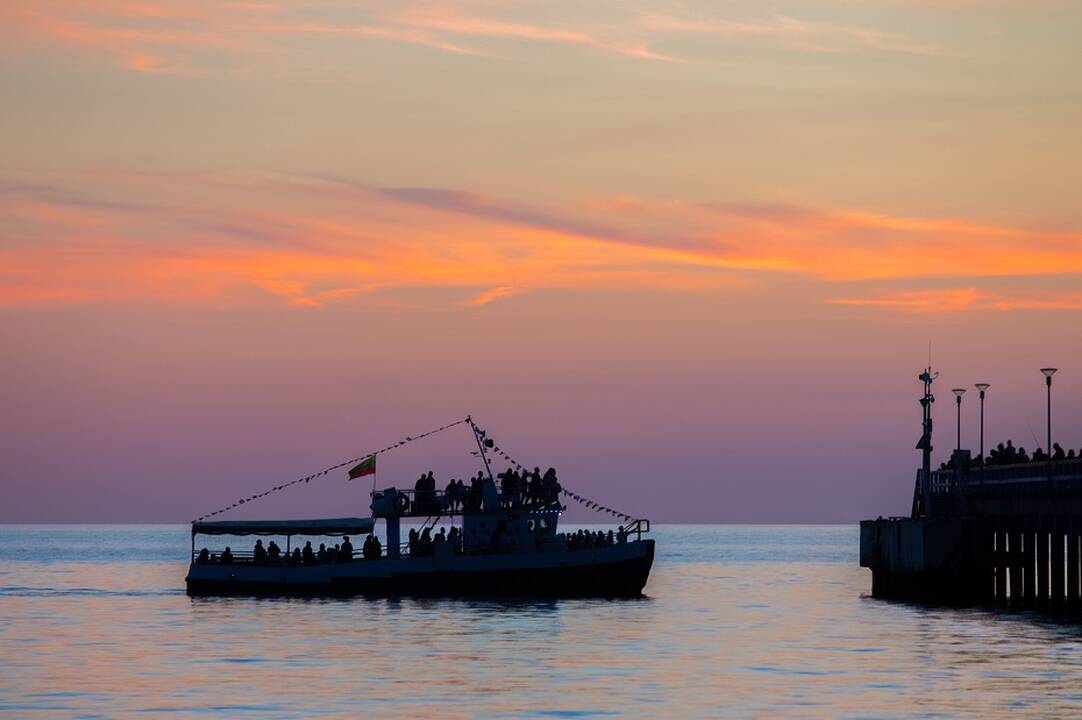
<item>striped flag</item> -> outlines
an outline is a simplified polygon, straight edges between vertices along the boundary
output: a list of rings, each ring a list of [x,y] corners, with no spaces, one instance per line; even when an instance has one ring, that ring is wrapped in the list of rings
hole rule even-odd
[[[376,455],[370,455],[348,471],[350,480],[370,475],[374,475],[376,471]]]

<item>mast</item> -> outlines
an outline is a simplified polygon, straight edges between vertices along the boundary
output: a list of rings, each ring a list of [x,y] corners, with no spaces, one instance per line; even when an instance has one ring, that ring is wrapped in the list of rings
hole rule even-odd
[[[485,438],[486,432],[475,425],[472,420],[471,416],[467,416],[467,421],[472,429],[478,446],[481,458],[484,464],[486,472],[489,478],[493,479],[490,466],[485,449],[486,447],[491,445],[492,441]]]
[[[931,413],[931,407],[935,400],[934,396],[931,391],[931,385],[939,373],[933,373],[930,364],[918,378],[923,384],[923,393],[920,403],[922,407],[922,435],[915,448],[922,450],[922,467],[919,488],[921,503],[920,511],[927,515],[929,507],[930,481],[933,425]],[[918,515],[916,504],[914,503],[914,516]]]

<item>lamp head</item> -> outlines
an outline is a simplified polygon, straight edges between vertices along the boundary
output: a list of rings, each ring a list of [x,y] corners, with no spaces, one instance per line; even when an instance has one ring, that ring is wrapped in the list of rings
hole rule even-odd
[[[978,383],[974,386],[982,393],[986,391],[990,387],[990,383]]]
[[[1056,372],[1058,368],[1041,368],[1041,371],[1044,375],[1046,379],[1046,385],[1051,386],[1052,382],[1052,377]]]
[[[966,392],[966,388],[953,388],[952,391],[956,397],[960,403],[962,397]]]

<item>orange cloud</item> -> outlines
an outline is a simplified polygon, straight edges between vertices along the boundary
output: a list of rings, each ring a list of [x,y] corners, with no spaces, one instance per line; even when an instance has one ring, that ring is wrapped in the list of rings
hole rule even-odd
[[[463,40],[504,39],[587,47],[603,52],[646,60],[675,61],[673,57],[650,48],[641,28],[629,22],[610,22],[593,29],[582,27],[552,27],[494,17],[461,14],[452,6],[393,6],[393,10],[335,0],[316,7],[272,2],[218,3],[208,0],[191,0],[187,2],[114,2],[110,0],[27,0],[0,8],[0,37],[23,53],[44,45],[95,51],[134,71],[148,73],[198,74],[227,72],[255,53],[262,57],[279,50],[285,54],[291,50],[280,43],[283,36],[332,36],[392,41],[455,53],[482,56],[491,54],[484,49],[466,44]]]
[[[653,288],[680,292],[741,288],[766,273],[808,277],[822,284],[829,302],[924,313],[978,309],[1077,309],[1079,294],[1049,292],[1038,281],[998,293],[993,286],[1003,276],[1040,278],[1082,272],[1082,233],[998,226],[967,221],[800,207],[686,203],[635,198],[601,198],[558,209],[519,205],[476,194],[434,188],[386,188],[345,180],[298,177],[229,177],[111,173],[59,175],[50,183],[0,183],[0,304],[135,299],[230,302],[252,288],[291,304],[314,306],[379,295],[397,287],[434,287],[472,294],[463,303],[479,306],[516,293],[549,288]],[[866,291],[840,294],[836,283],[860,280]],[[913,283],[935,279],[935,289],[912,287]],[[907,287],[898,291],[889,285],[904,277]]]
[[[833,304],[884,308],[924,314],[946,314],[972,310],[1008,311],[1013,310],[1082,310],[1082,292],[1052,292],[1032,290],[1024,294],[999,291],[987,291],[972,287],[949,289],[897,291],[879,291],[872,297],[844,298],[828,300]]]

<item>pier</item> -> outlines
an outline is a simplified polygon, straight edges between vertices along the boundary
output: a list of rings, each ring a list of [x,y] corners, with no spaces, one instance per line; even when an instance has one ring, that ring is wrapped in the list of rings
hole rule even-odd
[[[872,570],[872,596],[890,598],[959,605],[989,605],[1082,613],[1082,458],[1041,459],[1018,464],[988,465],[983,459],[973,460],[969,450],[955,449],[948,469],[930,470],[932,382],[934,377],[928,369],[921,377],[925,384],[923,434],[916,447],[924,452],[923,468],[917,470],[911,515],[862,521],[860,525],[860,565]]]

